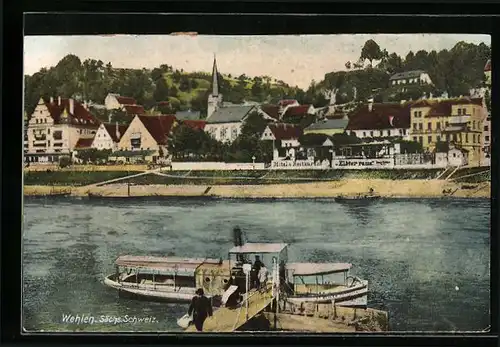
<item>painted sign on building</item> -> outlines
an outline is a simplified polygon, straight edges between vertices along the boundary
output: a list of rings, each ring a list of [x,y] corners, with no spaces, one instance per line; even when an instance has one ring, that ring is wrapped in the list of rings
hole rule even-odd
[[[383,167],[392,167],[394,164],[393,160],[389,159],[334,159],[332,165],[333,167],[342,168],[347,168],[351,167],[356,168]]]
[[[294,161],[290,160],[276,160],[272,162],[272,168],[277,169],[321,169],[330,166],[328,161],[322,163],[317,161],[316,163],[312,160],[298,160]]]

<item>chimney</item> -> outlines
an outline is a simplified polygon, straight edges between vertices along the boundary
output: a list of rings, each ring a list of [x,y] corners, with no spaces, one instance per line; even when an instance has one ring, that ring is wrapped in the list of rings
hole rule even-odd
[[[50,100],[50,104],[53,104],[54,103],[54,99],[51,95]]]
[[[372,112],[373,106],[373,98],[370,98],[368,101],[368,108],[369,112]]]
[[[71,98],[69,100],[69,110],[70,114],[74,114],[74,100],[75,99]]]
[[[58,100],[58,104],[60,107],[61,103],[61,98],[59,95]]]
[[[115,121],[116,136],[119,141],[120,139],[120,137],[121,135],[119,131],[118,123],[116,122]]]

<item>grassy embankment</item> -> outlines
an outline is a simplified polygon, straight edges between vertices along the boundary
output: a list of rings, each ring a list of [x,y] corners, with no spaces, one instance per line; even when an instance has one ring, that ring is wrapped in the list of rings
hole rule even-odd
[[[302,183],[330,181],[353,180],[425,180],[437,178],[443,170],[434,169],[432,170],[324,170],[268,171],[264,170],[248,171],[163,171],[167,175],[183,177],[168,177],[151,174],[120,181],[120,183],[130,183],[136,185],[248,185]],[[141,171],[75,171],[30,171],[25,173],[24,182],[26,186],[34,185],[43,186],[83,186],[139,173]],[[450,179],[458,183],[479,183],[488,181],[492,178],[490,172],[484,172],[486,168],[465,168],[457,171]]]

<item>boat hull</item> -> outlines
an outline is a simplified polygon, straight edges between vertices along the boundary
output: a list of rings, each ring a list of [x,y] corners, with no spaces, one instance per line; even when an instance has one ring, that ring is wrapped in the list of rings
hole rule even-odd
[[[183,302],[190,302],[195,294],[196,288],[194,287],[176,287],[168,285],[150,285],[138,284],[127,282],[118,282],[113,279],[113,274],[104,278],[104,284],[109,287],[119,291],[120,295],[132,297],[138,297],[151,300]]]
[[[298,294],[287,297],[286,301],[296,305],[299,305],[303,303],[327,303],[334,302],[336,306],[351,307],[366,307],[368,304],[368,285],[367,281],[363,281],[363,283],[359,285],[351,287],[341,291],[330,293],[321,293],[314,295],[304,295]]]
[[[333,199],[337,202],[342,202],[359,201],[363,201],[376,200],[380,199],[380,196],[338,196]]]

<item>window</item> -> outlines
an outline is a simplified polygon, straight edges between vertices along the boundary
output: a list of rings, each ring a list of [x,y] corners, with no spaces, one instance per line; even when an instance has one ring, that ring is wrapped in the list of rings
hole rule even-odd
[[[403,135],[406,135],[406,129],[403,129]]]
[[[51,146],[50,141],[49,139],[47,145],[49,148]]]
[[[476,136],[474,133],[472,136],[472,142],[473,144],[476,143]]]
[[[477,143],[481,143],[481,136],[479,133],[477,136]]]
[[[366,132],[363,132],[363,137],[366,137]]]
[[[461,111],[463,110],[459,109],[458,110],[458,115],[460,116],[461,115]]]
[[[476,123],[474,120],[472,123],[472,128],[474,131],[476,127]]]
[[[415,111],[414,114],[415,117],[418,117],[418,111]]]
[[[391,136],[391,131],[389,130],[387,130],[387,136]]]
[[[372,131],[370,131],[370,137],[373,137],[374,136],[374,132]]]
[[[428,122],[428,130],[432,130],[432,123],[430,122]]]
[[[462,114],[465,115],[466,115],[466,110],[464,107],[462,110]]]
[[[413,141],[416,142],[417,142],[417,137],[415,136],[413,136]]]
[[[383,132],[381,129],[379,132],[380,136],[383,136]]]
[[[485,136],[485,141],[489,141],[489,136]]]
[[[227,129],[228,128],[224,127],[222,128],[221,129],[221,139],[225,139],[227,135]]]
[[[419,141],[422,145],[423,143],[423,138],[421,135],[419,138]]]
[[[465,135],[465,143],[468,143],[469,141],[469,135],[467,132]]]
[[[413,129],[416,130],[417,130],[417,123],[413,123]]]
[[[428,136],[428,143],[432,143],[432,136]]]
[[[47,134],[51,135],[50,134],[50,128],[47,129]]]
[[[423,123],[419,123],[419,130],[423,130]]]
[[[422,111],[419,111],[419,117],[422,117]]]
[[[441,138],[438,134],[437,138],[437,142],[441,142]]]
[[[484,127],[484,131],[488,131],[489,129],[488,125],[485,125]]]
[[[446,128],[447,127],[449,126],[449,122],[447,120],[445,123]]]

